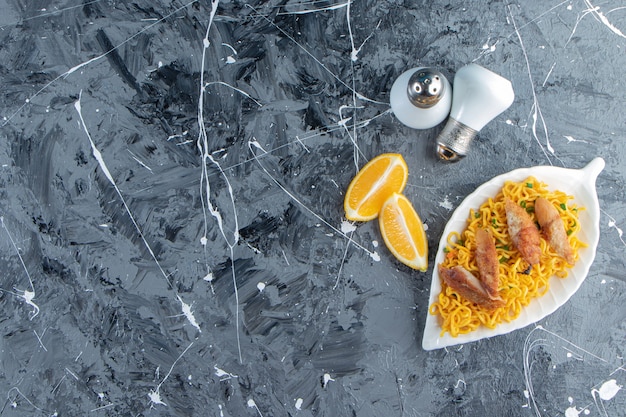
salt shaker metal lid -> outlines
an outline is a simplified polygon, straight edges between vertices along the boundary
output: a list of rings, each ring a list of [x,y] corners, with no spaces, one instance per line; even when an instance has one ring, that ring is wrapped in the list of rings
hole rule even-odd
[[[417,107],[422,108],[431,108],[440,102],[446,92],[446,84],[443,74],[435,69],[429,68],[422,68],[413,73],[409,79],[407,87],[407,94],[410,102]]]
[[[416,129],[426,129],[434,127],[443,121],[449,114],[451,106],[452,88],[446,77],[438,70],[426,67],[418,67],[407,70],[398,77],[392,87],[390,94],[390,102],[392,110],[397,119],[407,126]]]

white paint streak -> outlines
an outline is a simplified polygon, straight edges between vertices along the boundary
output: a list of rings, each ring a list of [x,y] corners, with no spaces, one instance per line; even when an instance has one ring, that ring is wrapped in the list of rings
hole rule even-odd
[[[23,292],[21,296],[26,304],[32,307],[33,309],[30,314],[29,312],[30,320],[34,319],[39,313],[40,309],[37,304],[36,304],[32,301],[35,297],[35,292],[26,290],[21,291],[16,289],[16,291],[21,292]]]
[[[221,382],[222,381],[227,380],[235,378],[238,378],[238,375],[230,373],[220,368],[216,365],[214,367],[215,371],[215,375],[219,377]]]
[[[352,50],[350,55],[351,61],[356,62],[358,58],[359,49],[355,48],[354,37],[352,32],[351,21],[351,12],[350,14],[351,6],[352,1],[348,1],[347,4],[346,14],[346,18],[349,36]]]
[[[626,243],[623,238],[623,230],[619,227],[617,226],[616,219],[611,216],[603,210],[601,208],[601,211],[609,218],[608,227],[610,228],[614,228],[617,232],[620,240],[626,247]]]
[[[105,405],[89,410],[91,411],[89,412],[93,412],[98,411],[112,407],[116,405],[115,403],[110,403]]]
[[[256,409],[257,412],[260,417],[264,417],[263,416],[254,400],[251,398],[247,400],[247,406],[250,408],[252,408]]]
[[[37,332],[34,329],[33,332],[38,340],[41,346],[46,352],[48,351],[41,338],[42,337],[45,335],[46,330],[45,329],[41,336],[39,336]]]
[[[449,211],[450,211],[454,208],[452,204],[449,200],[447,195],[446,194],[443,201],[439,202],[439,206]]]
[[[310,153],[310,151],[306,145],[304,143],[299,137],[297,134],[295,137],[297,142],[304,148],[307,153]]]
[[[221,45],[226,47],[230,49],[233,53],[235,55],[239,54],[238,53],[236,49],[231,45],[227,43],[222,43]]]
[[[197,332],[201,332],[200,326],[199,326],[191,309],[191,306],[185,303],[180,296],[181,295],[177,295],[178,300],[181,304],[182,311],[185,316],[192,326],[193,326],[199,331]]]
[[[622,386],[618,384],[615,379],[610,379],[602,384],[600,388],[597,392],[601,400],[607,401],[612,400],[622,388]],[[592,395],[596,396],[595,395],[596,391],[592,389]]]
[[[532,407],[537,417],[542,417],[541,410],[536,401],[531,375],[534,362],[532,353],[534,349],[545,347],[559,347],[563,349],[567,352],[566,356],[577,360],[584,361],[592,358],[608,365],[609,361],[575,344],[559,335],[544,328],[539,325],[529,332],[524,343],[523,350],[523,357],[524,375],[526,387],[525,395],[528,400],[527,407]],[[601,411],[604,417],[608,417],[601,403],[597,401],[596,394],[603,400],[608,400],[613,398],[621,388],[615,380],[611,379],[603,383],[599,389],[592,389],[591,393],[598,409]],[[579,408],[571,406],[564,412],[567,417],[577,417],[580,413],[591,414],[587,407]],[[544,332],[546,335],[534,335],[538,332]],[[572,405],[573,401],[571,397],[568,400]]]
[[[353,1],[351,0],[347,2],[320,8],[303,10],[299,11],[282,12],[276,13],[279,15],[301,15],[320,12],[325,11],[337,10],[347,6]]]
[[[153,172],[151,168],[146,164],[139,159],[134,153],[129,150],[127,150],[131,155],[133,159],[143,167],[150,171],[151,173]]]
[[[0,224],[5,231],[13,248],[15,251],[28,279],[30,287],[30,291],[28,290],[24,290],[14,289],[18,294],[14,294],[22,298],[25,303],[33,308],[33,309],[29,314],[31,321],[40,313],[40,308],[32,301],[35,297],[35,290],[32,278],[26,266],[23,258],[14,240],[12,235],[9,231],[4,221],[4,216],[0,216]]]
[[[549,153],[556,157],[554,150],[550,143],[547,126],[540,107],[535,87],[529,60],[528,56],[521,34],[514,17],[510,6],[508,6],[509,14],[511,20],[514,26],[517,37],[525,60],[527,72],[532,93],[533,100],[533,104],[531,108],[532,128],[533,137],[540,146],[542,151],[550,163],[551,165],[551,161],[549,156],[546,152],[538,136],[537,129],[537,122],[540,121],[546,147]]]
[[[68,373],[76,380],[78,381],[79,379],[79,377],[72,371],[68,368],[66,366],[65,371]]]
[[[567,139],[568,143],[575,142],[590,143],[589,141],[576,139],[573,136],[567,135],[562,136],[566,139]]]
[[[179,356],[174,361],[171,366],[168,372],[154,390],[150,390],[148,394],[147,394],[150,399],[152,408],[155,405],[160,405],[167,406],[167,404],[161,400],[160,389],[163,383],[168,379],[177,363],[185,354],[192,346],[195,342],[191,342]],[[159,372],[159,368],[157,368],[157,376]]]
[[[284,36],[305,53],[312,59],[325,71],[339,83],[353,92],[356,93],[359,98],[365,100],[378,104],[388,105],[389,103],[377,101],[377,100],[370,99],[361,94],[357,93],[354,88],[349,85],[336,74],[334,73],[326,66],[312,53],[301,44],[291,35],[286,31],[280,27],[272,20],[264,15],[257,9],[251,5],[246,3],[246,6],[253,10],[253,11],[270,25],[276,28]],[[348,2],[344,5],[347,6]]]
[[[556,62],[554,62],[551,67],[546,76],[542,85],[544,88],[553,71],[556,65]]]
[[[197,2],[197,0],[192,0],[175,9],[170,13],[157,20],[143,28],[110,50],[85,62],[77,65],[71,68],[50,81],[28,98],[25,101],[18,109],[9,116],[3,117],[4,123],[0,126],[5,126],[33,100],[58,81],[66,78],[78,70],[102,59],[131,41],[142,34],[174,15],[180,11]],[[86,3],[80,6],[81,7],[90,3]]]
[[[347,124],[352,118],[353,117],[346,117],[348,118],[343,118],[337,122],[338,126],[340,126],[345,127]]]
[[[155,405],[160,405],[167,406],[167,404],[166,403],[162,401],[160,394],[157,389],[156,391],[152,391],[154,390],[149,391],[148,396],[151,402],[151,408]]]
[[[17,396],[21,397],[29,404],[34,408],[43,414],[44,410],[43,409],[37,406],[27,397],[20,391],[18,387],[13,387],[7,391],[7,400],[10,404],[12,408],[17,408],[18,404],[17,400]],[[18,394],[11,400],[9,400],[12,395],[12,394],[14,390]]]
[[[600,11],[600,7],[594,6],[589,0],[585,0],[585,3],[588,7],[590,12],[594,14],[597,18],[597,19],[614,33],[619,36],[626,39],[626,35],[619,29],[613,25],[605,15]]]
[[[155,254],[151,246],[148,242],[142,230],[131,211],[121,191],[109,170],[100,151],[96,146],[93,140],[83,117],[81,102],[82,94],[82,90],[80,91],[78,100],[73,104],[78,114],[81,125],[89,141],[93,155],[109,182],[113,186],[131,221],[142,241],[162,275],[171,289],[173,287],[171,282],[169,276],[162,267]],[[193,326],[199,329],[198,325],[190,311],[184,311],[185,305],[177,294],[178,299],[180,300],[183,306],[183,313]]]
[[[373,253],[363,246],[353,240],[348,236],[312,210],[301,201],[291,192],[284,187],[265,167],[261,162],[259,156],[255,153],[255,149],[263,152],[264,155],[268,153],[256,139],[248,142],[248,146],[255,160],[270,179],[286,194],[296,203],[326,226],[336,233],[347,239],[352,244],[358,248],[366,252],[372,257]]]
[[[216,81],[212,82],[207,82],[204,86],[205,88],[214,85],[220,85],[225,86],[243,95],[253,101],[260,107],[262,107],[261,103],[246,92],[229,84],[225,82],[219,81]]]
[[[260,156],[268,154],[267,153],[259,142],[255,140],[248,142],[248,146],[254,158],[261,168],[274,183],[295,202],[329,228],[336,233],[347,239],[349,244],[353,244],[358,248],[368,253],[371,258],[375,261],[380,261],[380,257],[377,252],[372,252],[352,239],[352,232],[349,231],[350,235],[335,227],[328,221],[315,212],[301,201],[275,178],[265,167],[261,162],[258,154],[253,150],[258,149],[264,153]],[[347,252],[348,244],[344,251],[344,256],[342,260],[340,268],[338,272],[336,281],[333,290],[337,287]]]
[[[231,261],[231,274],[235,298],[235,327],[239,362],[243,363],[240,338],[240,313],[239,296],[234,261],[234,249],[239,240],[239,230],[236,206],[232,186],[222,167],[213,157],[209,149],[209,142],[204,117],[204,99],[206,92],[206,87],[214,83],[205,83],[204,79],[207,50],[210,45],[209,35],[219,4],[219,0],[212,0],[209,21],[206,28],[202,51],[197,119],[199,131],[197,141],[197,146],[202,156],[202,168],[200,180],[200,190],[204,222],[204,231],[201,242],[205,250],[205,259],[209,258],[206,247],[209,224],[207,210],[217,223],[221,234],[228,248]],[[211,185],[207,165],[208,161],[216,167],[225,181],[230,199],[232,211],[233,229],[227,234],[224,225],[222,215],[218,208],[213,206],[211,199]],[[234,88],[227,84],[219,81],[215,84],[222,84]],[[247,95],[248,94],[235,88],[235,90]]]
[[[341,224],[341,231],[345,234],[347,234],[355,231],[357,228],[355,224],[355,223],[344,220]]]
[[[352,62],[356,62],[358,59],[358,55],[365,44],[374,34],[374,32],[370,33],[361,44],[358,48],[355,45],[354,38],[351,25],[351,15],[350,11],[352,2],[351,1],[347,3],[346,17],[351,47],[351,51],[350,58]],[[380,27],[381,21],[379,21],[375,29],[377,29]]]

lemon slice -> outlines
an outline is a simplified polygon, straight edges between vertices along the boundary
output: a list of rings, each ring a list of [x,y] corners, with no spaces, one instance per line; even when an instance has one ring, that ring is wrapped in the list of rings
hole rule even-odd
[[[381,233],[387,247],[398,260],[409,267],[422,271],[426,271],[428,267],[428,244],[426,234],[421,220],[410,202],[404,195],[398,193],[394,193],[384,202],[379,215],[379,224]]]
[[[402,155],[394,153],[386,153],[378,156],[368,162],[355,176],[348,187],[344,200],[344,207],[347,219],[355,221],[368,221],[377,217],[384,202],[394,193],[401,193],[405,186],[408,178],[408,167]]]

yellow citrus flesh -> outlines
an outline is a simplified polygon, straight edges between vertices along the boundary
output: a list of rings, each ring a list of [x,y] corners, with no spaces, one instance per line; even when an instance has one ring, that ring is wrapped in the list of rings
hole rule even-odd
[[[347,190],[344,201],[344,207],[347,219],[355,221],[368,221],[377,217],[383,204],[391,194],[402,192],[408,179],[408,167],[401,154],[387,153],[378,156],[367,163],[352,180]]]
[[[428,267],[428,243],[423,224],[411,203],[404,195],[397,193],[393,193],[384,203],[379,216],[379,223],[382,236],[388,248],[399,261],[412,268],[417,270],[426,271]]]

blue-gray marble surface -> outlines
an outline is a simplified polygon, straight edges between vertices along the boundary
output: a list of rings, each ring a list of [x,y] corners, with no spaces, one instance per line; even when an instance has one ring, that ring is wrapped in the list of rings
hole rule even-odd
[[[67,0],[1,0],[0,11],[0,416],[562,416],[625,417],[626,280],[625,201],[626,4],[621,0],[440,1],[376,0],[159,1]],[[431,351],[421,348],[435,253],[445,225],[460,202],[485,181],[516,168],[546,165],[580,169],[597,156],[607,163],[596,182],[601,211],[598,253],[582,286],[560,309],[538,322],[504,335]],[[388,93],[399,74],[415,66],[436,67],[452,81],[457,69],[472,62],[510,79],[516,95],[512,106],[481,130],[467,157],[454,165],[437,160],[434,141],[443,126],[413,131],[393,118]],[[430,249],[428,272],[418,272],[402,265],[386,250],[376,223],[346,222],[342,199],[353,175],[369,160],[384,152],[401,152],[410,168],[406,193],[425,223]]]

